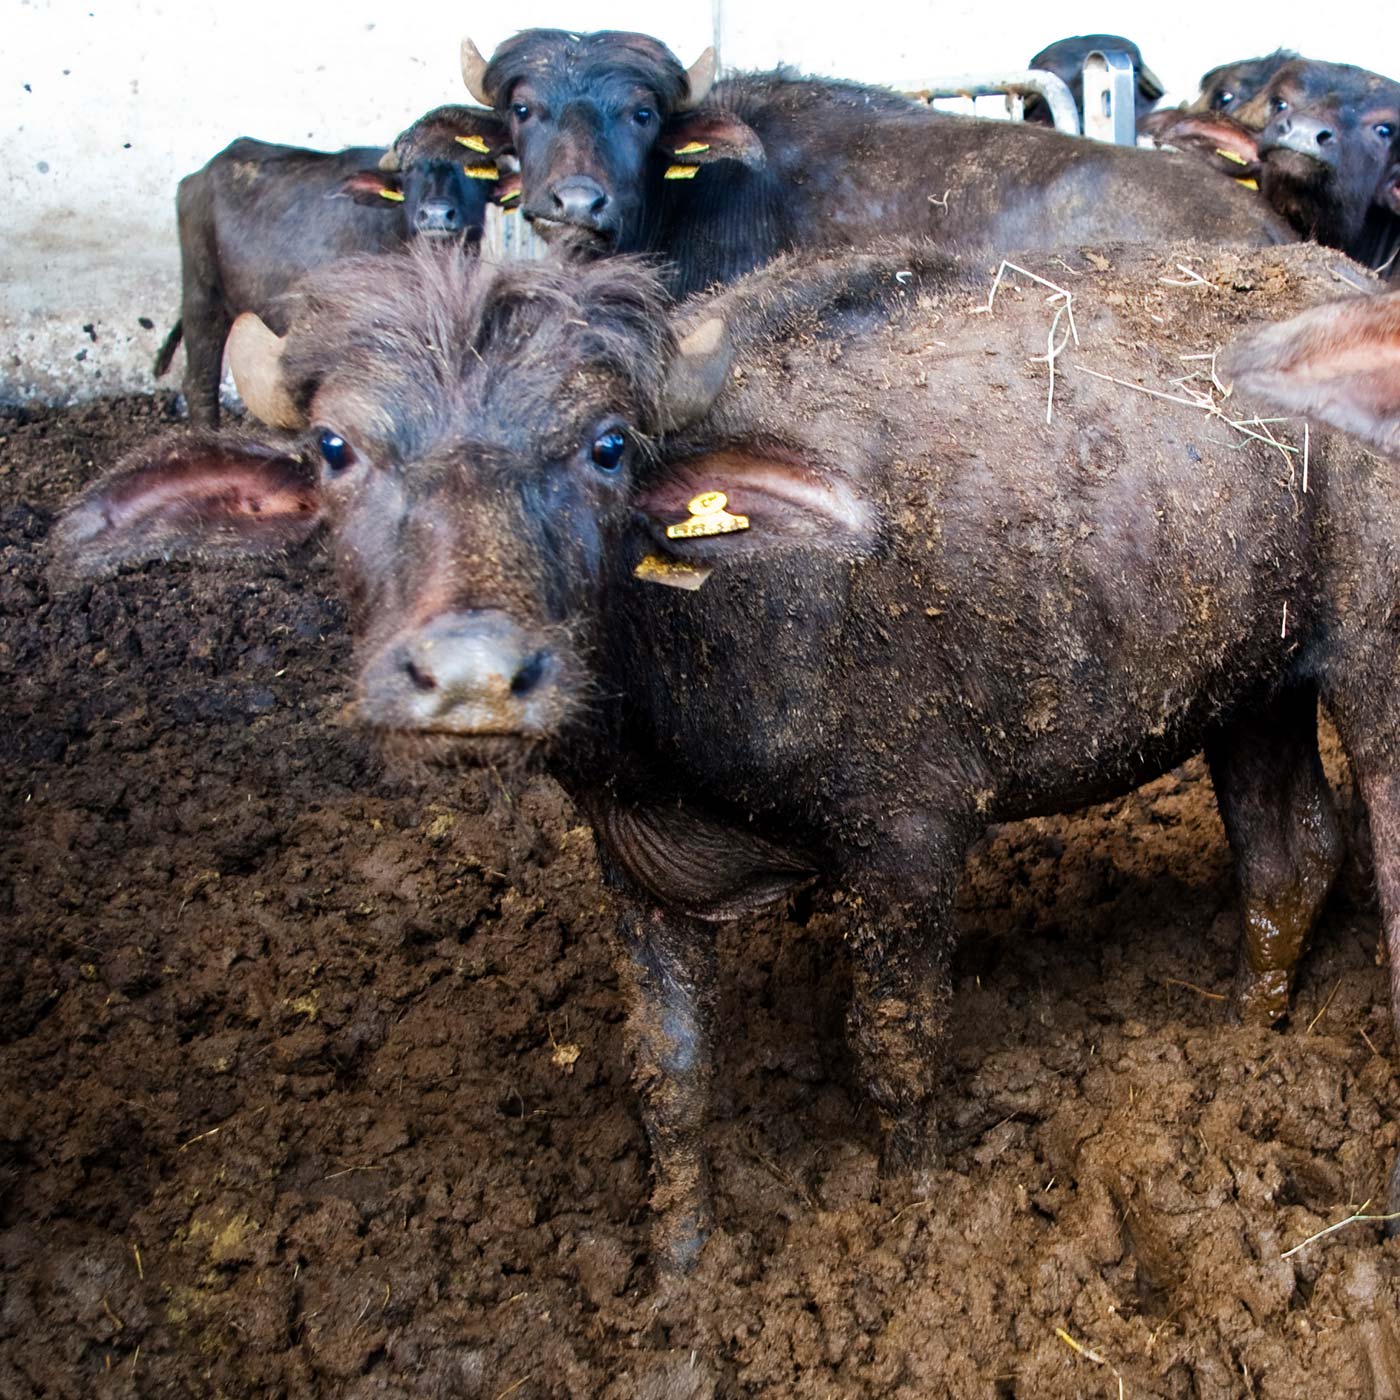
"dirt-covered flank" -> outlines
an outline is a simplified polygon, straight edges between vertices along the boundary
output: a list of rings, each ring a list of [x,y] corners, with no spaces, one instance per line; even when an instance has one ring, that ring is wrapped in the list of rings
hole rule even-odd
[[[1376,1396],[1400,1393],[1400,1247],[1357,1223],[1284,1257],[1299,1241],[1380,1197],[1396,1140],[1394,1056],[1373,906],[1357,878],[1332,904],[1302,972],[1293,1020],[1281,1033],[1234,1028],[1222,1016],[1236,945],[1224,836],[1198,764],[1119,804],[995,832],[967,872],[947,1108],[949,1163],[926,1200],[877,1177],[875,1123],[854,1089],[841,1031],[847,982],[839,910],[814,902],[723,932],[722,1056],[712,1137],[721,1228],[692,1279],[659,1287],[646,1259],[648,1158],[621,1054],[619,997],[590,835],[547,779],[507,788],[492,774],[393,776],[343,723],[349,646],[327,566],[317,555],[272,569],[154,566],[59,597],[45,585],[45,536],[69,492],[164,423],[158,404],[128,401],[0,421],[0,768],[4,784],[0,996],[0,1396],[459,1396],[502,1397],[1109,1396],[1124,1396]]]

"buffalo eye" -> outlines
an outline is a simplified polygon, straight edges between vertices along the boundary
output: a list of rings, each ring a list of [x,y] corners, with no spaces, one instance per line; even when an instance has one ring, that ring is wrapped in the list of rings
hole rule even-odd
[[[341,436],[329,429],[325,429],[320,432],[317,441],[318,449],[327,468],[333,474],[339,474],[348,469],[355,462],[355,452]]]
[[[590,452],[590,458],[594,465],[606,473],[614,473],[619,469],[626,449],[627,441],[624,433],[619,428],[612,428],[600,433],[594,440]]]
[[[653,109],[643,106],[634,110],[633,115],[633,120],[639,125],[645,126],[651,122],[655,115]]]
[[[1385,141],[1389,141],[1393,139],[1397,129],[1395,124],[1391,122],[1376,123],[1373,129],[1378,136]]]
[[[1287,100],[1280,97],[1274,97],[1271,102],[1271,108],[1274,113],[1280,113],[1288,109],[1289,104]]]
[[[531,114],[531,109],[526,103],[512,103],[511,108],[512,115],[518,120],[522,122],[528,119]]]
[[[1211,100],[1211,107],[1215,110],[1223,110],[1234,103],[1237,94],[1229,90],[1221,90],[1214,94]]]

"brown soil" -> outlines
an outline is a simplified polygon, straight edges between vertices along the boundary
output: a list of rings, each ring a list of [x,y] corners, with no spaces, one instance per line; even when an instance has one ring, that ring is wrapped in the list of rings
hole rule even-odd
[[[342,724],[348,644],[326,564],[315,555],[274,569],[153,566],[59,597],[45,586],[45,538],[58,502],[164,422],[159,403],[121,401],[0,421],[0,761],[4,842],[0,877],[0,1396],[693,1397],[1118,1396],[1172,1397],[1390,1395],[1400,1392],[1400,1248],[1362,1222],[1282,1258],[1291,1246],[1384,1193],[1398,1095],[1375,912],[1360,880],[1332,904],[1302,970],[1292,1023],[1278,1032],[1233,1028],[1223,1016],[1236,945],[1227,853],[1208,784],[1194,764],[1132,798],[1078,816],[997,830],[968,866],[947,1105],[949,1163],[925,1201],[877,1178],[875,1124],[852,1083],[841,1030],[847,979],[837,910],[810,904],[724,933],[721,1059],[712,1140],[721,1228],[693,1279],[659,1287],[646,1259],[648,1159],[621,1054],[619,997],[589,833],[547,779],[508,790],[489,774],[397,778]]]

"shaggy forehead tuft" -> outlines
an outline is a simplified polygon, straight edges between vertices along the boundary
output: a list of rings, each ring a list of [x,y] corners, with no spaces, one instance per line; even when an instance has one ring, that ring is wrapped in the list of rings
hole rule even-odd
[[[346,259],[310,274],[293,293],[290,329],[283,358],[284,375],[295,402],[305,411],[319,386],[333,376],[358,391],[393,390],[400,420],[432,412],[432,406],[486,398],[503,385],[562,384],[582,372],[608,376],[624,388],[641,423],[654,423],[664,369],[674,347],[664,291],[654,273],[638,259],[612,258],[581,266],[528,261],[497,264],[458,248],[441,250],[420,246],[401,254]]]

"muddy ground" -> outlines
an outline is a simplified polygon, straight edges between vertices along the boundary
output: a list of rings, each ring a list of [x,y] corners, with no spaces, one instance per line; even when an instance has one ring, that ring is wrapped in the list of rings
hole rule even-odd
[[[926,1200],[877,1179],[875,1123],[853,1086],[841,1030],[847,982],[837,911],[811,902],[723,934],[722,1057],[712,1138],[721,1228],[693,1279],[660,1289],[646,1259],[648,1160],[621,1053],[619,998],[590,836],[549,780],[508,789],[489,774],[397,777],[341,722],[349,647],[327,567],[316,555],[271,569],[153,566],[59,597],[45,586],[45,539],[59,501],[166,420],[167,404],[134,400],[0,420],[0,1396],[242,1396],[927,1397],[1173,1396],[1378,1396],[1400,1393],[1400,1247],[1361,1222],[1284,1257],[1286,1250],[1381,1195],[1396,1136],[1397,1087],[1375,908],[1361,879],[1334,898],[1302,971],[1292,1021],[1279,1032],[1233,1028],[1222,1014],[1236,953],[1228,858],[1209,786],[1196,763],[1132,798],[1073,817],[998,829],[968,866],[947,1101],[949,1165]]]

